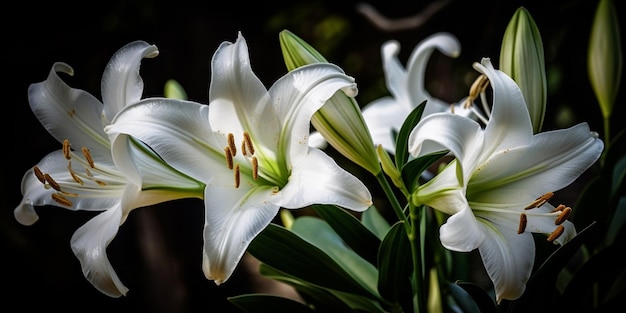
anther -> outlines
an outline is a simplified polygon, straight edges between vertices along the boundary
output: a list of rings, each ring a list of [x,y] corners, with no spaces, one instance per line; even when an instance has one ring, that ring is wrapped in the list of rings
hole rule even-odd
[[[33,169],[34,174],[39,181],[43,184],[47,183],[46,182],[46,179],[43,173],[38,167],[39,166],[34,166]]]
[[[560,204],[560,205],[555,208],[555,209],[550,212],[552,213],[562,211],[566,208],[566,206],[562,204]]]
[[[234,139],[234,135],[231,133],[229,133],[227,137],[228,139],[228,146],[230,149],[230,153],[231,151],[232,156],[235,156],[237,152],[237,149],[235,145]]]
[[[50,175],[46,173],[47,174],[44,174],[45,179],[50,186],[57,191],[61,191],[61,187],[60,186]]]
[[[70,207],[72,206],[72,202],[66,198],[59,194],[55,193],[54,193],[52,194],[51,195],[52,199],[58,203],[65,206]]]
[[[527,218],[526,214],[522,213],[520,216],[520,220],[517,234],[521,234],[525,231],[527,224]]]
[[[240,171],[239,164],[237,164],[235,165],[234,174],[235,184],[235,188],[238,188],[240,184]]]
[[[489,85],[489,81],[486,75],[482,74],[474,81],[474,82],[470,88],[470,90],[469,95],[464,104],[464,108],[469,108],[474,100],[477,99],[480,94],[480,93],[484,92]]]
[[[79,178],[73,170],[71,166],[71,161],[69,161],[67,167],[68,171],[70,172],[71,176],[75,182],[81,185],[83,185],[84,184],[82,180],[82,179]]]
[[[63,146],[62,150],[65,158],[68,160],[70,160],[71,156],[70,155],[71,151],[70,144],[68,139],[65,139],[63,142]]]
[[[572,211],[573,210],[569,207],[564,208],[555,220],[555,225],[561,225],[570,215]]]
[[[564,230],[564,226],[562,225],[558,225],[555,230],[551,233],[547,239],[548,242],[551,242],[555,240],[561,236],[563,234]]]
[[[252,166],[252,176],[255,181],[258,177],[258,161],[256,157],[254,155],[251,160]]]
[[[95,168],[95,165],[92,157],[88,148],[84,147],[82,147],[82,152],[85,158],[89,164],[89,165],[91,168]]]
[[[233,169],[233,156],[229,147],[225,147],[225,149],[224,150],[227,163],[228,170],[229,169]]]
[[[553,192],[549,192],[539,197],[534,201],[526,207],[523,209],[526,210],[536,208],[541,206],[547,202],[554,194]]]
[[[244,132],[243,134],[244,138],[244,142],[250,155],[254,155],[255,151],[252,141],[248,132]]]

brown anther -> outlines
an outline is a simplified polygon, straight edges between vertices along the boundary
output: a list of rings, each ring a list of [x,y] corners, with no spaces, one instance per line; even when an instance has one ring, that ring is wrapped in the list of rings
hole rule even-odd
[[[455,112],[455,108],[454,104],[451,104],[450,107],[450,111],[453,115]]]
[[[480,93],[484,92],[489,85],[489,81],[486,75],[482,74],[474,81],[474,82],[470,88],[469,96],[468,97],[464,103],[464,108],[468,108],[471,107],[472,102],[479,97]]]
[[[61,191],[61,187],[60,186],[50,175],[46,173],[44,176],[46,181],[51,187],[57,191]]]
[[[573,210],[569,207],[564,208],[555,220],[555,225],[560,225],[565,221],[567,220],[570,215],[572,211]]]
[[[68,139],[65,139],[63,142],[63,147],[62,149],[64,156],[67,160],[70,160],[71,158],[71,154],[70,156],[71,151],[70,144]]]
[[[527,218],[526,214],[522,213],[520,216],[520,220],[517,234],[521,234],[525,231],[527,224]]]
[[[52,199],[58,203],[65,206],[70,207],[72,206],[72,202],[60,194],[54,193],[52,194],[51,195]]]
[[[93,180],[100,186],[105,186],[107,185],[106,182],[99,180]]]
[[[67,168],[71,175],[71,176],[75,182],[81,185],[83,185],[84,184],[82,180],[82,179],[79,178],[73,170],[71,166],[71,162],[72,161],[68,162]]]
[[[239,164],[236,164],[234,170],[235,189],[236,188],[238,188],[240,184],[240,169]]]
[[[254,155],[255,151],[252,141],[248,132],[244,132],[243,134],[244,138],[244,142],[247,148],[247,153],[248,151],[250,155]]]
[[[233,169],[233,156],[229,147],[225,147],[224,151],[226,159],[228,169]]]
[[[234,139],[234,135],[231,133],[229,133],[227,137],[228,139],[228,146],[230,149],[230,153],[231,151],[232,156],[235,156],[237,152],[237,149],[235,145]]]
[[[558,238],[563,234],[564,230],[564,226],[562,225],[558,225],[555,230],[551,233],[547,239],[548,242],[552,242]]]
[[[554,194],[553,192],[549,192],[539,197],[526,207],[523,209],[526,210],[536,208],[541,206],[547,202]]]
[[[562,204],[560,204],[560,205],[555,208],[555,209],[550,212],[552,213],[562,211],[566,208],[566,206]]]
[[[258,161],[256,157],[254,155],[251,159],[252,169],[252,176],[255,181],[258,177]]]
[[[47,183],[46,182],[46,179],[43,173],[38,167],[39,166],[34,166],[33,169],[34,174],[39,181],[43,184]]]
[[[89,165],[91,168],[95,168],[95,165],[92,157],[88,148],[84,147],[82,147],[82,152]]]

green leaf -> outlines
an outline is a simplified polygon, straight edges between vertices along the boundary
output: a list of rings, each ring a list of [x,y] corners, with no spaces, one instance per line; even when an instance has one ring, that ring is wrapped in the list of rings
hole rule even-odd
[[[375,206],[371,206],[370,208],[363,212],[361,216],[361,220],[362,224],[378,237],[381,241],[389,230],[391,226],[388,222]]]
[[[263,294],[246,294],[227,298],[229,301],[246,312],[251,313],[262,313],[266,312],[279,313],[311,313],[316,312],[309,307],[297,301],[286,298],[273,295]]]
[[[623,241],[624,237],[619,235],[626,230],[624,226],[626,223],[626,196],[623,196],[618,200],[615,212],[614,213],[613,218],[610,219],[610,225],[608,229],[605,241],[606,244],[614,244],[612,243],[620,244],[624,244],[625,242],[615,242],[616,239],[620,239]]]
[[[396,141],[396,148],[395,155],[396,167],[401,170],[404,166],[408,159],[408,138],[411,132],[420,120],[425,107],[426,99],[412,111],[407,117],[403,123],[397,136]]]
[[[355,281],[372,295],[378,295],[377,287],[378,272],[375,266],[371,264],[362,258],[349,247],[346,244],[338,234],[331,228],[327,222],[317,217],[304,216],[296,219],[292,227],[293,232],[322,251],[331,258]],[[377,243],[378,238],[373,237]]]
[[[612,180],[611,187],[612,185],[611,196],[613,197],[617,195],[622,188],[623,183],[626,176],[626,156],[624,156],[616,163],[613,171]]]
[[[379,270],[378,289],[381,296],[391,302],[398,304],[403,308],[405,312],[413,312],[412,302],[413,296],[411,278],[413,270],[410,244],[404,227],[404,223],[401,221],[394,224],[384,239],[379,250]]]
[[[405,165],[402,169],[402,176],[403,180],[409,191],[413,191],[418,185],[417,184],[422,173],[429,167],[448,153],[449,151],[445,150],[424,155],[412,160]]]
[[[365,260],[375,266],[377,265],[377,259],[378,247],[381,241],[375,234],[370,231],[353,215],[342,208],[331,205],[315,205],[314,208],[318,215],[324,219],[349,247]]]
[[[371,296],[371,292],[365,288],[323,251],[294,233],[277,224],[269,224],[250,244],[247,251],[260,261],[304,281],[323,287]]]
[[[474,297],[476,297],[482,302],[480,303],[485,303],[484,296],[487,293],[482,292],[482,295],[479,291],[477,286],[465,283],[463,284],[453,284],[451,283],[447,285],[451,295],[455,302],[455,303],[459,305],[461,312],[468,313],[481,313],[496,312],[494,306],[487,306],[487,311],[481,311],[481,307],[477,303]]]

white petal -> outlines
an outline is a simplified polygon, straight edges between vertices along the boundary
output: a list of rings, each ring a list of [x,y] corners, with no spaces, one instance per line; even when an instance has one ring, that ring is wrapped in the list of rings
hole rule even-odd
[[[376,100],[370,103],[363,108],[362,113],[364,120],[370,131],[374,145],[380,144],[388,151],[395,154],[395,137],[407,116],[410,114],[410,109],[398,104],[395,99],[389,97],[385,97]]]
[[[62,63],[55,63],[52,68],[47,79],[42,82],[30,85],[28,91],[28,98],[31,109],[37,118],[51,135],[60,142],[69,139],[72,148],[79,150],[83,147],[89,148],[92,156],[97,162],[102,163],[112,164],[107,138],[103,131],[101,117],[103,106],[94,96],[82,90],[72,88],[60,79],[56,72],[62,72],[73,75],[73,70],[69,65]]]
[[[273,188],[267,186],[248,188],[244,184],[239,188],[234,188],[232,182],[232,176],[217,175],[207,186],[205,196],[205,216],[203,262],[203,270],[207,278],[215,281],[218,285],[228,280],[234,271],[252,239],[258,235],[272,220],[280,208],[272,202],[276,196]]]
[[[111,120],[120,109],[129,104],[140,100],[143,92],[143,82],[139,74],[139,69],[142,59],[156,57],[158,53],[157,47],[149,44],[143,41],[136,41],[128,44],[118,50],[112,57],[105,68],[101,83],[101,90],[103,102],[105,104],[104,117],[105,123]]]
[[[471,174],[477,165],[477,160],[484,158],[483,141],[483,131],[478,123],[468,118],[448,113],[438,113],[427,116],[419,122],[409,135],[408,144],[408,149],[412,156],[416,157],[429,152],[433,152],[439,150],[448,150],[461,162],[463,173],[463,181],[466,182],[470,179]]]
[[[181,172],[199,181],[208,181],[216,169],[227,171],[223,148],[227,146],[224,138],[214,136],[208,120],[208,106],[197,103],[182,100],[159,98],[149,98],[124,108],[106,129],[107,133],[111,136],[116,148],[118,144],[122,145],[118,153],[114,154],[115,161],[122,171],[132,171],[133,164],[128,164],[123,150],[124,141],[129,139],[124,137],[116,138],[121,134],[126,134],[134,137],[150,146],[168,163]],[[118,140],[122,140],[121,144]]]
[[[519,88],[513,80],[503,72],[494,69],[488,58],[482,59],[482,65],[476,64],[476,69],[488,76],[493,92],[493,106],[490,119],[485,129],[485,143],[483,155],[489,155],[494,152],[517,146],[525,145],[529,143],[533,134],[532,124],[524,98]]]
[[[502,299],[514,300],[520,297],[524,292],[533,267],[535,255],[535,250],[534,239],[530,233],[526,233],[518,234],[514,231],[507,229],[503,229],[497,225],[490,223],[481,223],[485,232],[487,232],[485,239],[479,248],[479,251],[486,270],[494,285],[496,293],[496,299],[499,304]]]
[[[119,297],[126,294],[128,290],[123,284],[115,272],[107,257],[106,249],[108,245],[117,233],[122,217],[122,212],[121,207],[117,206],[99,214],[90,220],[76,231],[72,237],[71,242],[71,246],[74,253],[79,260],[85,277],[100,291],[105,294],[112,297]]]
[[[333,64],[323,63],[316,63],[303,66],[289,72],[274,83],[269,90],[270,96],[281,127],[281,144],[286,144],[290,157],[295,158],[297,154],[306,153],[308,149],[308,139],[310,132],[310,125],[313,114],[320,108],[337,92],[341,90],[348,93],[355,93],[350,96],[356,96],[356,85],[353,78],[345,75],[341,69]]]
[[[530,145],[503,151],[492,156],[487,164],[474,174],[469,184],[467,196],[478,202],[509,203],[513,200],[522,205],[528,204],[538,197],[548,192],[557,191],[569,185],[591,166],[595,163],[602,153],[603,142],[589,130],[587,124],[583,123],[570,128],[540,133],[534,136]]]
[[[441,112],[449,109],[449,104],[432,97],[426,89],[425,74],[429,59],[432,54],[436,49],[445,55],[456,58],[460,53],[461,48],[458,39],[449,33],[436,33],[426,38],[417,45],[411,55],[407,64],[407,81],[405,82],[407,90],[413,108],[425,100],[428,100],[424,113],[424,116],[437,112]]]
[[[486,236],[485,232],[477,220],[469,206],[465,204],[459,212],[449,217],[447,221],[440,228],[440,239],[442,244],[445,248],[453,251],[468,252],[478,248],[483,242]]]
[[[280,206],[291,209],[299,209],[314,204],[332,204],[341,206],[356,211],[363,211],[370,207],[372,203],[371,195],[366,186],[358,179],[337,165],[333,159],[324,153],[316,149],[311,148],[308,154],[295,163],[288,183],[280,192],[283,195],[281,201],[275,203]]]
[[[382,60],[386,83],[387,88],[395,100],[397,105],[401,107],[409,113],[413,106],[418,104],[412,104],[409,97],[408,84],[408,76],[407,72],[397,57],[400,49],[400,45],[397,41],[393,40],[384,43],[381,47]],[[411,86],[415,88],[424,89],[417,86]]]

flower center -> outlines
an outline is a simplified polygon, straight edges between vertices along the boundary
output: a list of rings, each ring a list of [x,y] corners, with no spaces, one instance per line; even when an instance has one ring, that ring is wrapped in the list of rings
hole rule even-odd
[[[537,208],[545,204],[554,194],[553,192],[549,192],[539,197],[524,208],[524,212],[520,214],[520,220],[518,230],[518,235],[524,232],[526,228],[527,224],[527,214],[533,215],[554,217],[554,222],[556,226],[555,230],[548,236],[547,241],[551,242],[555,240],[561,236],[564,231],[564,226],[561,224],[566,221],[569,216],[570,216],[572,211],[571,207],[566,206],[562,204],[558,206],[552,211],[548,213],[532,213],[530,210]]]
[[[97,185],[103,187],[107,185],[107,183],[94,177],[91,170],[98,170],[89,149],[85,147],[81,147],[82,158],[71,149],[69,139],[64,139],[62,151],[64,156],[67,161],[67,168],[72,179],[75,183],[83,186],[86,180],[94,182]],[[51,198],[56,202],[64,206],[71,207],[73,204],[69,198],[79,197],[79,194],[66,191],[64,187],[60,184],[47,173],[43,173],[38,166],[34,166],[33,170],[36,177],[47,189],[52,187],[56,192],[51,194]],[[83,164],[84,166],[82,171],[75,171],[72,165],[72,158],[79,159],[79,163]]]
[[[240,186],[240,164],[235,164],[235,157],[237,154],[237,148],[235,144],[234,135],[230,132],[227,136],[227,145],[224,149],[225,157],[228,169],[233,170],[234,174],[234,187],[237,188]],[[257,180],[259,168],[258,167],[258,160],[255,155],[255,149],[249,134],[248,132],[243,132],[243,139],[241,145],[241,152],[245,160],[248,160],[252,175],[253,180]]]

